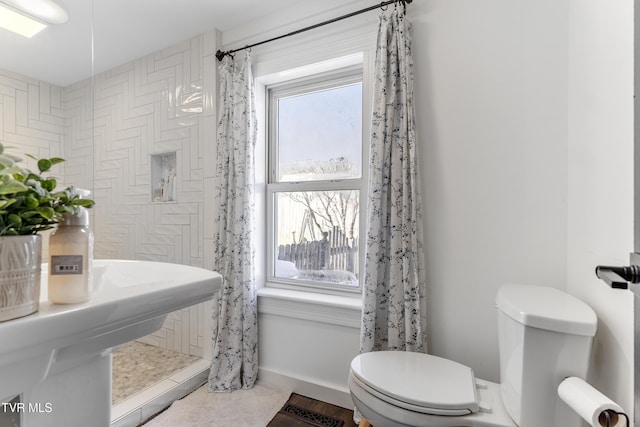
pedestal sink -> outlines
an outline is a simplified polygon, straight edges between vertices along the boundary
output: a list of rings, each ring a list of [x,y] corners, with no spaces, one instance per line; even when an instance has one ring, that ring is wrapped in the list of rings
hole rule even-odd
[[[38,312],[22,318],[0,323],[0,411],[20,413],[21,427],[52,426],[109,426],[111,402],[111,353],[117,346],[149,334],[161,327],[168,313],[208,300],[221,288],[222,280],[220,274],[199,268],[175,264],[142,261],[96,260],[93,267],[94,291],[89,302],[70,305],[55,305],[47,302],[47,264],[43,265],[40,308]],[[7,404],[17,395],[21,395],[20,404]]]

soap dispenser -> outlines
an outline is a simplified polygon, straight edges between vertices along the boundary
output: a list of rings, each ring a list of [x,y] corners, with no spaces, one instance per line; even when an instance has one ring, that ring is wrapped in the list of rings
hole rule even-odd
[[[48,298],[52,303],[65,304],[84,302],[90,298],[92,287],[92,270],[94,237],[89,225],[89,215],[87,209],[77,206],[77,212],[73,214],[66,214],[58,224],[54,232],[50,235],[49,242]]]

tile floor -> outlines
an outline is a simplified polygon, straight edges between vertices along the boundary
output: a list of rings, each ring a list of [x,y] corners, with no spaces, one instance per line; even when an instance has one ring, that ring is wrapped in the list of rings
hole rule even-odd
[[[134,427],[167,407],[176,400],[180,399],[207,382],[210,361],[197,357],[184,355],[176,352],[137,342],[133,342],[124,346],[113,354],[112,417],[111,427]]]
[[[113,380],[112,391],[112,404],[116,404],[137,393],[171,376],[182,369],[198,361],[199,357],[186,355],[135,341],[127,344],[113,354],[112,376]]]

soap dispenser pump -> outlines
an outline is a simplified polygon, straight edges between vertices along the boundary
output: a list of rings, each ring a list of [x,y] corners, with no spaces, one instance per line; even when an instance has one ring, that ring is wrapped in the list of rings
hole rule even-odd
[[[89,215],[87,209],[78,206],[75,214],[65,214],[49,238],[49,263],[48,286],[48,299],[53,303],[62,304],[79,303],[89,300],[92,288],[92,270],[94,237],[89,225]],[[78,192],[83,196],[86,194]]]

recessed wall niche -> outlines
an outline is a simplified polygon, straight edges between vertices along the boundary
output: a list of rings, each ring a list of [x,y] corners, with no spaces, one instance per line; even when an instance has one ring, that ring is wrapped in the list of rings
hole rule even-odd
[[[151,202],[170,202],[177,201],[177,178],[176,167],[177,163],[176,152],[172,152],[153,154],[150,155],[151,163]]]

